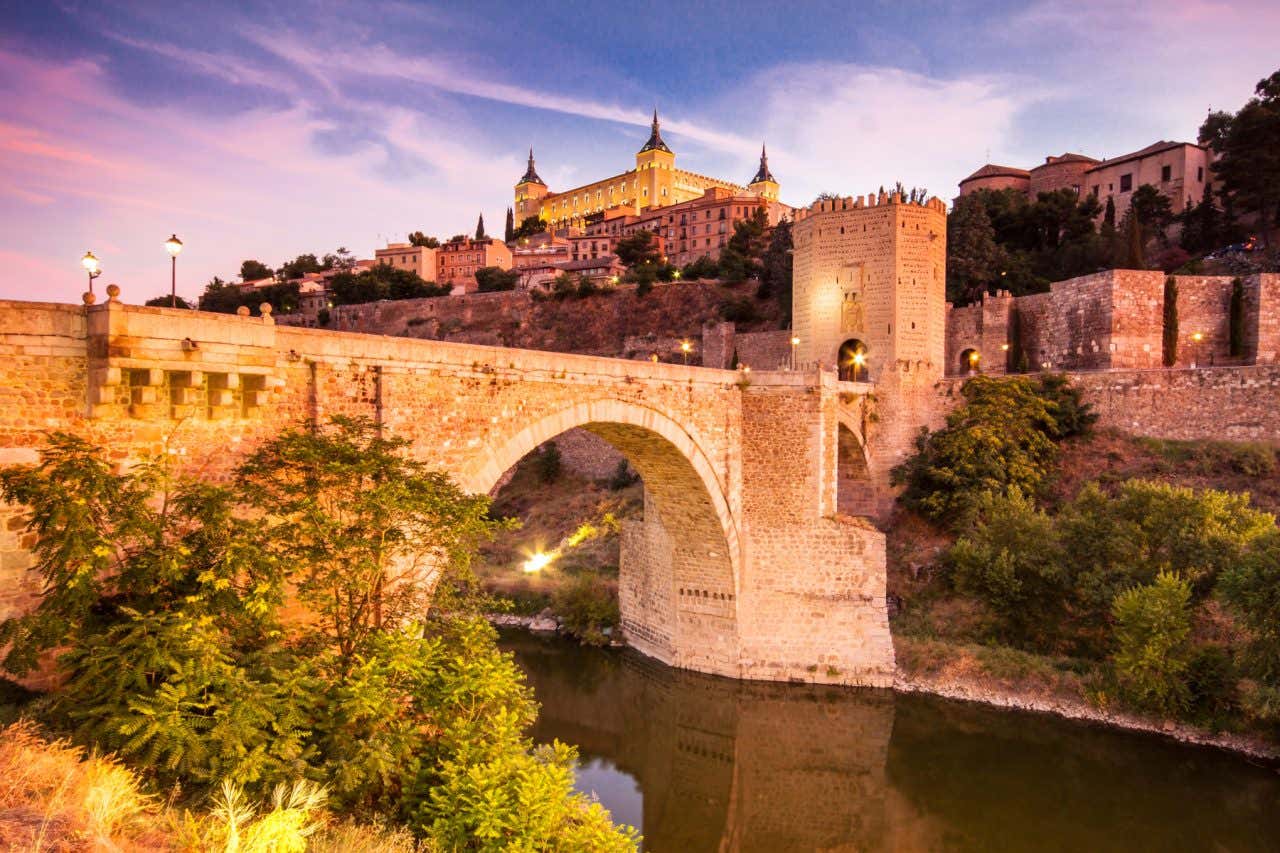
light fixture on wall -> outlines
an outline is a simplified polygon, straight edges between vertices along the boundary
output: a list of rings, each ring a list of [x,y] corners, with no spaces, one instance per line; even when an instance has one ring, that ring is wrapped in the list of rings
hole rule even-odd
[[[101,269],[100,262],[92,252],[88,250],[81,260],[82,267],[87,271],[89,288],[88,292],[91,297],[93,294],[93,283],[95,279],[101,275]]]

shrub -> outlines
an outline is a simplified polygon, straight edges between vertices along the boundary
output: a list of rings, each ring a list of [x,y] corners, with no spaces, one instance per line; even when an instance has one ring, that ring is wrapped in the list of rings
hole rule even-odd
[[[1190,585],[1172,573],[1161,572],[1152,584],[1129,589],[1117,596],[1111,609],[1116,623],[1113,663],[1122,695],[1137,708],[1168,714],[1175,714],[1187,709],[1190,699],[1187,675],[1189,653],[1187,641],[1190,633]]]
[[[604,645],[609,641],[604,629],[615,629],[620,622],[620,614],[616,587],[594,572],[583,572],[556,593],[553,600],[553,608],[567,632],[588,645]]]
[[[1245,670],[1251,676],[1274,687],[1280,688],[1280,531],[1272,530],[1252,543],[1251,547],[1222,572],[1217,587],[1218,593],[1248,630],[1248,642],[1244,655]]]
[[[948,553],[955,585],[960,591],[974,595],[986,603],[1001,620],[1004,639],[1015,644],[1043,648],[1047,646],[1063,616],[1062,605],[1067,587],[1063,567],[1064,558],[1052,519],[1035,508],[1033,501],[1015,488],[1006,497],[988,493],[979,496],[973,528],[958,540]]]
[[[629,487],[639,480],[639,474],[633,471],[626,459],[621,459],[612,474],[608,480],[608,488],[612,491],[619,491]]]
[[[720,302],[717,310],[721,317],[726,321],[743,324],[754,322],[760,318],[754,302],[747,298],[738,298],[736,299],[727,299]]]
[[[1237,707],[1236,689],[1237,675],[1230,654],[1220,646],[1209,645],[1197,648],[1189,660],[1186,675],[1192,712],[1202,718],[1215,719]]]
[[[504,270],[499,267],[490,266],[477,269],[474,274],[477,284],[478,292],[498,292],[514,290],[519,282],[520,274],[517,270]]]
[[[893,482],[906,485],[901,499],[907,506],[938,522],[959,526],[972,512],[978,498],[985,493],[1008,494],[1014,489],[1027,496],[1037,495],[1052,472],[1058,451],[1053,439],[1063,431],[1055,416],[1062,413],[1061,388],[1047,393],[1040,384],[1028,378],[998,378],[978,376],[965,383],[961,390],[966,402],[947,416],[947,427],[934,433],[921,432],[914,455],[893,471]]]
[[[713,279],[718,278],[718,265],[705,254],[686,266],[681,270],[681,277],[686,280]]]
[[[562,472],[562,463],[561,454],[557,445],[553,442],[548,442],[533,452],[531,463],[536,476],[540,482],[546,484],[554,482],[559,478]]]

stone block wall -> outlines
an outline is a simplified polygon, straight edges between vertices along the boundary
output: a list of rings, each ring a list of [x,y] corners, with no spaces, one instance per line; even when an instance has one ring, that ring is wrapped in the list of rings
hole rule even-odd
[[[1179,336],[1177,356],[1174,366],[1182,367],[1223,365],[1243,361],[1231,356],[1229,344],[1230,318],[1229,313],[1233,279],[1225,276],[1176,276]],[[1199,343],[1193,339],[1196,333],[1202,337]]]

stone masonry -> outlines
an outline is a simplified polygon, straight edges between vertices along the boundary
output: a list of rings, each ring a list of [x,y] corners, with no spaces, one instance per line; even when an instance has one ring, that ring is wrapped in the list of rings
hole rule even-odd
[[[675,666],[738,678],[887,686],[894,667],[885,609],[884,537],[868,524],[838,514],[838,431],[862,429],[856,411],[867,389],[820,372],[754,373],[277,326],[270,316],[235,316],[123,305],[113,285],[107,303],[88,307],[0,301],[0,401],[0,462],[34,463],[46,430],[71,430],[104,447],[118,464],[166,453],[193,475],[224,477],[242,453],[287,426],[341,414],[370,416],[389,433],[410,439],[415,456],[448,473],[466,490],[486,493],[523,454],[569,430],[580,427],[616,448],[645,480],[645,517],[625,533],[621,570],[623,629],[638,650]],[[31,607],[37,588],[19,507],[0,510],[0,617]]]

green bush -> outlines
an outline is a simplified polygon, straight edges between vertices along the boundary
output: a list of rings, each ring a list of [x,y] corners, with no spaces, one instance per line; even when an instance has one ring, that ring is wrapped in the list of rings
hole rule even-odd
[[[1224,648],[1214,645],[1206,645],[1195,649],[1188,663],[1186,677],[1192,713],[1201,719],[1216,721],[1237,708],[1236,684],[1237,674],[1231,656]]]
[[[1248,630],[1248,642],[1244,655],[1245,670],[1250,676],[1276,688],[1280,688],[1280,531],[1272,530],[1253,542],[1251,547],[1222,572],[1217,587],[1217,592]]]
[[[1063,554],[1052,518],[1035,508],[1033,501],[1015,488],[1006,497],[988,493],[978,496],[973,528],[955,543],[948,555],[957,589],[977,597],[987,604],[1001,621],[1001,632],[1005,641],[1040,649],[1048,648],[1064,616],[1062,606],[1068,589]]]
[[[582,572],[557,592],[553,600],[553,608],[567,632],[589,645],[604,645],[609,641],[604,629],[615,629],[621,620],[616,589],[612,584],[595,572]]]
[[[742,324],[754,322],[760,318],[755,303],[747,298],[738,298],[736,299],[727,299],[720,302],[717,310],[721,317],[727,321]]]
[[[1113,664],[1122,695],[1137,708],[1168,714],[1177,714],[1187,709],[1191,699],[1187,676],[1189,652],[1191,586],[1174,574],[1162,571],[1151,585],[1130,588],[1117,596],[1111,609],[1115,624],[1115,648]]]
[[[1037,495],[1053,472],[1058,451],[1054,440],[1087,423],[1087,408],[1077,403],[1067,406],[1062,400],[1071,398],[1070,391],[1057,384],[1048,386],[1029,378],[999,378],[979,376],[967,381],[961,390],[966,402],[948,415],[946,427],[934,433],[921,432],[914,456],[893,471],[893,482],[906,485],[901,499],[907,506],[938,522],[959,526],[970,516],[979,497],[985,493],[1008,494],[1014,489],[1028,496]]]
[[[562,459],[558,446],[553,442],[549,442],[533,451],[531,463],[536,476],[541,483],[548,484],[558,480],[562,472]]]

